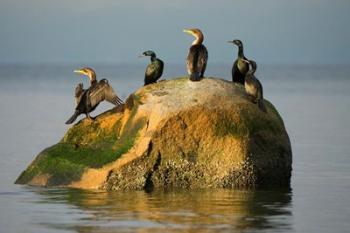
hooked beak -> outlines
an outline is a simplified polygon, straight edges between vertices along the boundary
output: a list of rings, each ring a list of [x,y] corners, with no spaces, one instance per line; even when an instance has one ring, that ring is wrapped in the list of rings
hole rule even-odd
[[[139,55],[138,58],[141,58],[146,57],[146,56],[142,54],[143,55]]]
[[[239,46],[239,44],[236,44],[238,43],[234,40],[232,41],[228,41],[228,43],[231,43],[235,45]]]

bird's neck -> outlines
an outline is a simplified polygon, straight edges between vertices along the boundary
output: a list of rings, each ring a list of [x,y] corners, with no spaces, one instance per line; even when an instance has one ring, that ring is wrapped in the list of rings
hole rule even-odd
[[[240,58],[244,58],[244,53],[243,48],[244,47],[240,46],[238,48],[238,57]]]
[[[152,55],[150,59],[152,62],[156,61],[156,59],[157,59],[155,55]]]
[[[198,34],[200,35],[195,35],[196,39],[193,41],[192,45],[201,45],[203,43],[204,37],[202,34]]]
[[[92,74],[87,77],[89,77],[90,85],[93,85],[97,83],[96,74]]]

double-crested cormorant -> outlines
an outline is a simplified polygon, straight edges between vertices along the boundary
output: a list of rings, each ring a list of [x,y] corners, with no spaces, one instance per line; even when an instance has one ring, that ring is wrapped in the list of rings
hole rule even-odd
[[[250,96],[253,102],[257,104],[260,109],[264,112],[266,112],[266,108],[263,102],[263,89],[262,85],[258,79],[256,78],[254,74],[257,68],[256,62],[252,60],[243,60],[246,64],[251,65],[251,70],[249,70],[246,74],[245,78],[245,82],[244,84],[246,93]]]
[[[204,37],[202,33],[199,29],[193,28],[195,29],[185,29],[184,32],[189,34],[195,37],[196,38],[193,42],[191,47],[190,47],[186,62],[187,64],[187,70],[191,81],[199,81],[203,78],[207,63],[208,57],[208,52],[206,48],[202,43],[203,43]]]
[[[161,76],[163,72],[164,65],[163,61],[157,58],[155,52],[148,50],[150,51],[145,51],[141,56],[141,57],[146,56],[150,56],[151,63],[148,65],[145,72],[144,85],[145,86],[149,84],[156,83],[157,81]]]
[[[96,79],[96,74],[94,70],[90,68],[84,68],[73,72],[84,75],[88,77],[90,81],[90,87],[87,89],[83,89],[83,84],[81,83],[78,84],[75,90],[75,97],[76,103],[75,112],[69,119],[65,124],[69,124],[73,123],[80,114],[86,114],[87,118],[91,119],[89,113],[93,111],[99,104],[101,102],[105,100],[117,106],[123,104],[123,102],[116,94],[106,79],[102,79],[98,83]]]
[[[249,69],[249,64],[248,64],[242,60],[247,60],[247,59],[244,55],[243,48],[243,44],[240,40],[236,39],[237,40],[229,41],[228,42],[228,43],[232,43],[238,46],[238,56],[233,65],[232,70],[232,81],[238,83],[244,84],[244,80],[245,76]]]

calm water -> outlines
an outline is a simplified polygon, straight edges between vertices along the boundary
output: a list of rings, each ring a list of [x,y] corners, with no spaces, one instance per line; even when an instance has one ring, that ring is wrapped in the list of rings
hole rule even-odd
[[[287,67],[261,66],[257,75],[264,85],[265,97],[274,103],[283,117],[292,142],[293,155],[292,191],[248,191],[214,190],[177,191],[147,193],[143,192],[122,192],[108,193],[100,191],[88,191],[64,189],[48,189],[14,185],[13,182],[20,173],[41,150],[59,140],[68,128],[64,123],[73,111],[73,92],[75,85],[83,79],[73,74],[74,65],[50,66],[17,66],[1,65],[0,70],[0,107],[1,111],[0,136],[0,233],[25,232],[31,233],[70,232],[307,232],[311,233],[330,232],[349,232],[350,226],[350,68],[331,66],[301,66]],[[142,84],[144,66],[135,65],[95,65],[99,77],[108,78],[115,89],[124,98]],[[208,67],[208,75],[224,77],[229,77],[230,65],[213,65]],[[166,66],[165,76],[177,76],[183,74],[183,66]],[[97,112],[107,109],[111,105],[103,104]]]

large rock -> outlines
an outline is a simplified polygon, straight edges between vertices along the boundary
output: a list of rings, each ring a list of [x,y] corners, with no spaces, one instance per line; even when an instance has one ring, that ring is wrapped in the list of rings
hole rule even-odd
[[[127,99],[124,109],[115,109],[102,114],[94,121],[83,120],[68,130],[61,142],[41,152],[28,168],[21,174],[15,183],[48,186],[66,186],[80,188],[99,188],[111,190],[166,188],[243,187],[273,186],[288,187],[290,182],[292,158],[290,142],[281,117],[271,103],[265,100],[267,113],[261,112],[257,106],[249,101],[243,86],[219,79],[207,78],[199,82],[192,82],[185,78],[174,79],[140,88]]]

